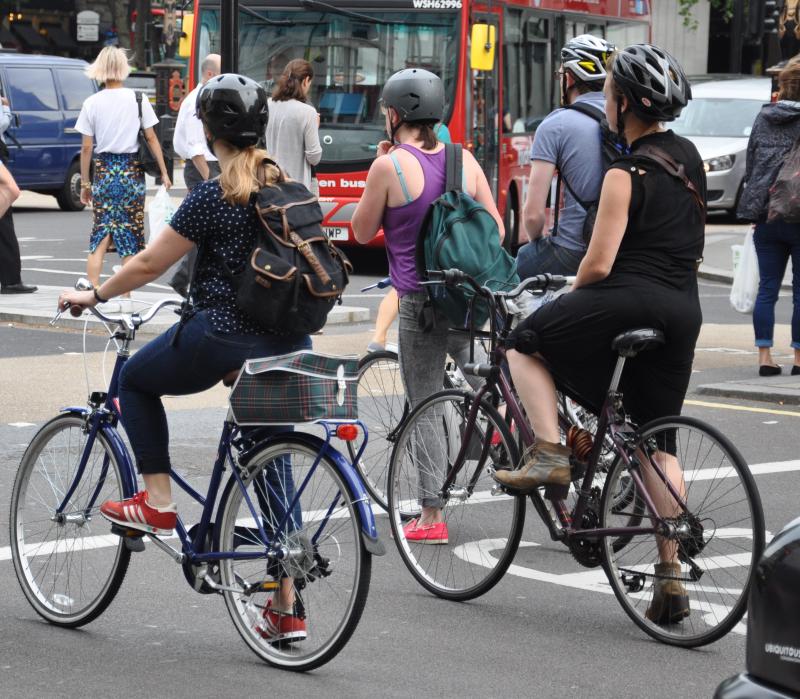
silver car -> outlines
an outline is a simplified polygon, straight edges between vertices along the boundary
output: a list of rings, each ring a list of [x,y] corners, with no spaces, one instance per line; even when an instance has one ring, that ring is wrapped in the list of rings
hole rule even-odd
[[[668,125],[674,132],[691,140],[697,148],[704,161],[707,177],[707,190],[708,208],[735,212],[745,172],[747,142],[755,119],[762,106],[771,99],[771,82],[769,78],[749,77],[739,79],[702,82],[692,86],[693,97],[678,119]]]

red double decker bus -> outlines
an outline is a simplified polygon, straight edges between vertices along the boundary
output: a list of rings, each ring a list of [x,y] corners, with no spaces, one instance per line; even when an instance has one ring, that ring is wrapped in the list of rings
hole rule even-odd
[[[568,38],[584,33],[601,35],[620,46],[649,40],[649,0],[360,0],[329,0],[325,3],[282,0],[244,0],[239,7],[239,71],[270,87],[290,59],[304,58],[314,65],[315,76],[310,101],[318,108],[323,156],[317,168],[326,230],[340,244],[354,243],[350,221],[379,141],[386,137],[378,102],[384,81],[396,71],[408,67],[423,67],[442,76],[446,97],[445,118],[453,141],[465,144],[482,164],[506,223],[508,246],[518,242],[520,213],[528,181],[530,148],[537,125],[558,104],[559,88],[553,74],[558,69],[560,48]],[[203,56],[221,49],[220,0],[195,0],[192,64],[194,79]],[[493,44],[479,68],[472,59],[471,47],[475,25],[483,43]],[[383,245],[382,235],[372,244]]]

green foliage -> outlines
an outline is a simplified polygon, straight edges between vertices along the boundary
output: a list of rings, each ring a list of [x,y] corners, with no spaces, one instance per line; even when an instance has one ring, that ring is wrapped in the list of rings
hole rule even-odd
[[[694,30],[697,28],[697,22],[694,18],[692,12],[694,7],[698,4],[699,0],[678,0],[678,14],[682,17],[684,26]],[[733,12],[733,0],[710,0],[711,6],[722,12],[726,21],[729,21]]]

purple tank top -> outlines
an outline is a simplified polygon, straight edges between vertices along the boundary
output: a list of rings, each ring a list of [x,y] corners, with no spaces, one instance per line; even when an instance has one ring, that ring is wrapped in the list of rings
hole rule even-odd
[[[444,193],[446,179],[445,160],[445,148],[436,153],[427,153],[407,144],[402,144],[397,147],[411,153],[419,162],[423,172],[424,186],[421,195],[412,201],[401,206],[385,208],[382,224],[389,263],[389,269],[392,282],[399,296],[422,290],[416,271],[416,243],[420,227],[431,203]]]

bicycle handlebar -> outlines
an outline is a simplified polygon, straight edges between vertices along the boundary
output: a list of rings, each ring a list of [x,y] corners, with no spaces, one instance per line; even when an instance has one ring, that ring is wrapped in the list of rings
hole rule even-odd
[[[490,294],[494,297],[512,299],[517,297],[527,290],[543,291],[550,290],[557,290],[575,282],[575,276],[568,276],[545,274],[535,276],[524,280],[509,292],[496,292],[480,285],[473,277],[458,269],[451,269],[447,270],[427,270],[428,281],[421,283],[430,285],[435,284],[443,284],[447,286],[453,286],[464,283],[468,284],[478,293],[485,295]]]
[[[114,317],[107,315],[96,306],[85,308],[89,311],[103,322],[120,325],[125,331],[132,331],[152,320],[163,308],[170,306],[181,307],[183,302],[172,299],[162,299],[154,305],[143,315],[136,313],[128,314],[124,314]],[[94,287],[82,277],[75,285],[75,289],[83,291],[90,290]],[[50,324],[54,324],[63,312],[58,309]],[[63,310],[69,310],[72,315],[71,305],[67,304]]]

